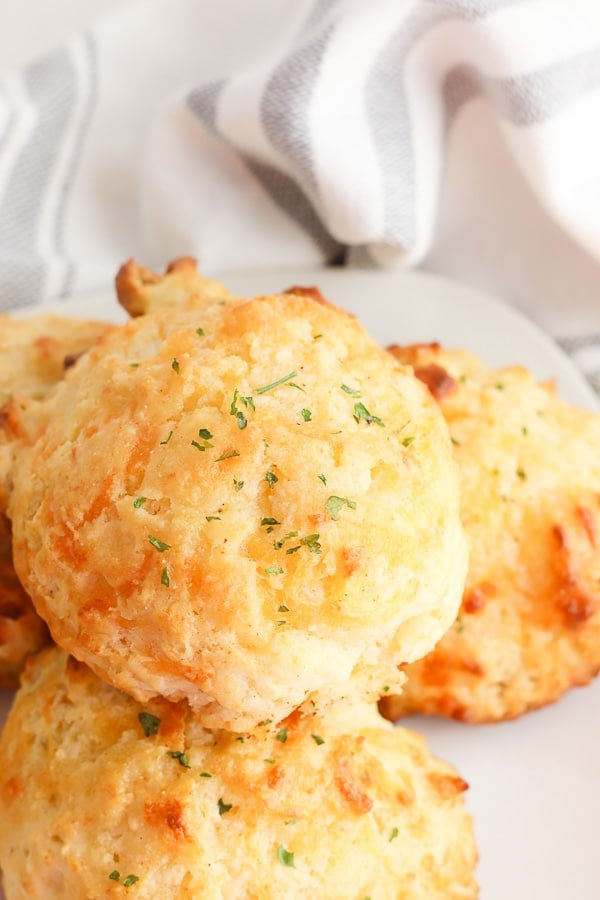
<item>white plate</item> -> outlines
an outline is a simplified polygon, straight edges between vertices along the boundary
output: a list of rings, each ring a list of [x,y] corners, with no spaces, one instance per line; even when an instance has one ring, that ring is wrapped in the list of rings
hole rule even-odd
[[[468,805],[474,817],[481,858],[478,874],[484,900],[596,900],[600,895],[600,855],[596,846],[600,829],[600,766],[597,759],[600,742],[600,681],[589,687],[572,691],[557,704],[513,722],[489,726],[468,726],[443,720],[413,718],[409,724],[426,735],[433,751],[454,764],[469,783]],[[598,410],[597,397],[573,365],[539,329],[510,308],[471,289],[428,275],[338,270],[316,271],[282,271],[238,273],[226,277],[227,286],[241,294],[269,293],[297,284],[317,284],[328,298],[356,314],[373,336],[384,344],[439,340],[449,346],[466,346],[494,366],[515,363],[527,365],[539,379],[556,379],[560,395],[571,404]],[[68,314],[111,319],[124,317],[109,293],[57,303],[52,309]]]

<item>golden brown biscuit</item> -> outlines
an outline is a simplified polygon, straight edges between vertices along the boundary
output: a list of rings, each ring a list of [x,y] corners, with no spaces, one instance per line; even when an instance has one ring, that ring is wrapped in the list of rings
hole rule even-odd
[[[133,318],[167,306],[178,306],[190,301],[231,299],[231,294],[220,282],[205,278],[198,272],[195,259],[188,257],[182,257],[172,261],[167,267],[164,275],[139,265],[132,258],[122,265],[117,275],[115,282],[118,301]]]
[[[161,700],[144,707],[100,681],[90,670],[55,647],[30,661],[0,743],[0,858],[7,898],[110,898],[128,895],[155,900],[322,898],[326,900],[464,900],[478,896],[474,875],[476,854],[471,821],[463,805],[464,782],[449,765],[430,756],[422,737],[381,720],[372,706],[337,704],[323,716],[294,714],[280,725],[265,724],[249,735],[204,731],[185,704],[173,705]]]
[[[473,722],[511,718],[555,700],[570,687],[587,683],[600,667],[600,416],[569,407],[555,396],[552,386],[536,384],[532,375],[521,367],[489,371],[479,359],[463,351],[447,351],[434,344],[392,349],[397,360],[415,365],[415,370],[435,391],[451,432],[462,480],[462,519],[472,545],[469,572],[459,618],[431,655],[405,669],[409,679],[401,696],[382,700],[383,713],[393,719],[410,712],[442,715]]]
[[[105,323],[51,314],[41,314],[22,318],[14,318],[7,315],[0,315],[0,406],[14,393],[21,393],[33,399],[42,399],[63,376],[66,362],[68,366],[74,358],[88,349],[110,327]]]
[[[97,340],[107,328],[106,324],[46,314],[20,319],[0,314],[0,687],[13,687],[17,685],[19,673],[27,656],[39,649],[48,638],[47,629],[35,612],[31,602],[18,580],[12,564],[12,550],[9,524],[5,517],[12,459],[19,430],[19,418],[26,399],[41,400],[63,376],[65,366]],[[17,393],[21,399],[11,400]]]
[[[284,295],[209,304],[193,300],[137,318],[106,336],[68,376],[45,405],[49,422],[38,440],[17,462],[12,503],[16,568],[56,641],[110,682],[143,702],[156,695],[189,700],[206,726],[244,729],[266,718],[280,719],[309,698],[320,706],[346,693],[350,676],[361,696],[404,681],[396,665],[426,654],[455,617],[466,568],[466,547],[459,521],[457,474],[444,421],[424,386],[371,340],[352,316],[306,297]]]

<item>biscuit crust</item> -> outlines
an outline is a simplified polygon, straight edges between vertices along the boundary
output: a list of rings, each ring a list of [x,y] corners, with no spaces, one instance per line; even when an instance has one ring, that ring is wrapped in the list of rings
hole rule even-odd
[[[113,684],[143,702],[158,694],[175,701],[187,697],[205,725],[243,730],[266,718],[278,720],[309,699],[320,706],[346,694],[350,677],[360,695],[375,697],[385,684],[398,687],[404,679],[396,664],[419,658],[431,648],[455,617],[466,569],[466,546],[458,514],[458,479],[444,420],[422,384],[372,341],[352,316],[308,297],[290,294],[246,300],[186,301],[140,317],[106,335],[65,379],[45,405],[48,425],[16,463],[11,501],[16,569],[57,642]]]
[[[15,687],[25,659],[48,640],[47,628],[35,611],[30,599],[18,580],[12,562],[12,546],[10,526],[5,514],[10,488],[10,476],[13,458],[19,439],[19,418],[26,403],[43,399],[63,376],[66,364],[70,364],[108,329],[105,324],[53,315],[43,314],[22,319],[0,314],[0,687]]]
[[[471,821],[463,804],[464,781],[449,765],[431,756],[421,736],[383,721],[371,705],[338,704],[321,716],[295,714],[277,726],[267,723],[241,738],[227,732],[203,730],[184,703],[173,705],[159,699],[144,707],[108,686],[58,648],[51,648],[30,662],[0,743],[0,858],[7,898],[25,897],[62,900],[66,897],[123,897],[128,883],[139,900],[238,900],[313,897],[325,900],[400,900],[465,900],[478,896],[474,875],[476,852]]]
[[[445,382],[444,392],[437,397],[451,432],[462,481],[462,519],[471,543],[471,561],[461,608],[455,623],[428,657],[405,668],[409,680],[401,695],[381,700],[382,713],[393,719],[412,712],[442,715],[473,723],[513,718],[558,699],[569,688],[589,682],[600,666],[600,416],[569,407],[556,397],[553,386],[537,384],[529,371],[516,367],[492,371],[469,352],[445,350],[438,345],[422,345],[392,350],[398,360],[412,365],[434,392]]]
[[[120,267],[115,280],[115,285],[118,301],[131,317],[135,317],[147,314],[164,307],[174,307],[191,302],[230,299],[232,295],[220,282],[205,278],[198,272],[195,259],[191,257],[181,257],[169,263],[163,275],[141,265],[130,259]]]

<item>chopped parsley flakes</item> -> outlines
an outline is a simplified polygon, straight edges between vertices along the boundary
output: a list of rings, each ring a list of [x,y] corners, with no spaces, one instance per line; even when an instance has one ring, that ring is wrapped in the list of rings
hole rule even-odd
[[[276,474],[271,469],[265,474],[265,479],[269,485],[272,490],[279,479]]]
[[[187,768],[191,768],[186,753],[183,751],[167,751],[167,755],[173,759],[177,759],[182,767]]]
[[[238,408],[237,403],[239,392],[236,387],[230,407],[230,414],[236,418],[237,424],[239,429],[242,430],[246,428],[248,423],[247,419],[244,413]],[[251,397],[247,398],[241,398],[241,401],[244,401],[246,406],[248,406],[248,401],[252,402],[252,408],[254,408],[254,404]]]
[[[284,569],[279,566],[270,566],[265,568],[265,573],[270,575],[273,574],[283,574]]]
[[[319,541],[320,535],[318,533],[308,535],[300,539],[301,545],[306,546],[311,553],[320,554],[321,552],[321,545]]]
[[[277,847],[277,857],[279,861],[283,866],[290,867],[295,867],[294,858],[294,853],[289,851],[281,844]]]
[[[259,396],[282,385],[289,381],[298,375],[297,371],[293,371],[279,379],[262,387],[257,389],[256,392]]]
[[[133,885],[139,881],[139,877],[133,874],[131,874],[123,878],[122,885],[127,888]],[[120,873],[116,870],[113,870],[108,876],[111,881],[119,882],[121,877]]]
[[[143,711],[138,714],[138,719],[144,732],[144,736],[147,737],[157,734],[162,720],[158,717],[148,712]]]
[[[384,422],[378,417],[370,413],[363,403],[359,402],[354,405],[354,412],[353,416],[357,423],[364,419],[368,425],[374,423],[384,428]]]
[[[147,498],[142,496],[143,497],[137,497],[133,502],[133,504],[134,508],[138,509],[146,502]]]
[[[170,578],[167,567],[163,567],[161,574],[161,584],[166,587],[170,587]]]
[[[325,743],[324,739],[318,735],[314,734],[310,735],[315,742],[318,746],[319,746]]]
[[[148,540],[151,545],[159,552],[164,552],[167,550],[171,549],[171,545],[163,541],[152,535],[148,535]]]
[[[328,497],[325,507],[326,511],[334,521],[338,521],[340,517],[340,513],[343,507],[345,506],[351,509],[356,509],[356,502],[343,497],[333,496]]]
[[[304,408],[301,410],[301,414],[305,422],[310,422],[312,418],[312,414],[310,410]]]
[[[399,831],[397,827],[394,827],[391,832],[389,838],[389,842],[390,842],[395,839],[399,835]]]
[[[359,390],[350,387],[345,384],[340,385],[341,390],[354,397],[360,397],[361,395]]]
[[[240,452],[235,449],[226,453],[225,453],[216,459],[217,462],[240,456]]]
[[[178,374],[180,373],[180,366],[178,361],[175,357],[172,360],[171,366],[174,371]]]
[[[202,452],[206,451],[205,450],[214,446],[210,441],[213,437],[213,435],[209,430],[205,428],[201,428],[198,432],[198,437],[201,439],[202,443],[198,441],[194,440],[190,443],[197,449]]]
[[[219,815],[222,816],[228,812],[232,809],[233,804],[228,804],[224,803],[223,799],[219,797],[218,803],[218,807]]]
[[[277,733],[276,738],[278,742],[284,743],[286,742],[288,737],[288,733],[286,729],[282,729]]]

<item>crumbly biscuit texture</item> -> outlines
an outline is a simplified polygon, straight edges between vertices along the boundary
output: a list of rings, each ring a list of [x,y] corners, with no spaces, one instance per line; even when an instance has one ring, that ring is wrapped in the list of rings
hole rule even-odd
[[[115,898],[132,895],[141,900],[238,900],[312,897],[326,900],[464,900],[478,896],[474,876],[476,853],[471,822],[462,802],[465,783],[449,765],[430,756],[422,737],[383,721],[371,706],[341,704],[330,708],[324,716],[295,714],[277,726],[267,723],[247,735],[204,731],[185,704],[172,705],[161,700],[144,707],[105,684],[58,648],[50,649],[28,664],[23,683],[0,742],[0,857],[7,900],[29,897],[49,900],[73,897]]]
[[[231,299],[231,294],[220,282],[203,277],[197,270],[196,261],[190,257],[181,257],[174,260],[168,265],[164,275],[140,265],[131,259],[121,266],[115,280],[115,284],[118,301],[132,317],[148,314],[160,308],[180,306],[189,302],[209,302],[215,300]]]
[[[15,393],[21,393],[33,399],[42,399],[63,376],[65,369],[82,353],[95,343],[110,326],[105,323],[51,314],[41,314],[17,319],[8,315],[0,315],[0,406]]]
[[[0,688],[13,688],[17,686],[19,675],[27,658],[41,648],[48,640],[48,632],[45,624],[34,610],[33,605],[19,582],[12,563],[12,546],[9,523],[5,516],[0,515]]]
[[[111,332],[76,366],[45,405],[47,424],[38,440],[19,457],[11,502],[16,568],[56,641],[113,684],[143,702],[158,694],[175,701],[187,697],[206,726],[245,729],[266,718],[280,719],[309,698],[319,707],[354,690],[363,697],[403,683],[396,664],[420,658],[433,646],[455,617],[466,571],[466,545],[459,519],[457,473],[443,417],[422,384],[372,341],[352,316],[308,297],[289,294],[248,300],[188,301],[140,317]]]
[[[489,369],[472,354],[428,345],[393,349],[396,359],[411,364],[436,395],[450,430],[461,472],[463,522],[471,543],[470,567],[459,617],[431,655],[405,669],[409,681],[400,696],[386,698],[380,705],[384,714],[394,719],[415,711],[475,722],[512,718],[555,700],[571,687],[588,683],[600,666],[600,416],[569,407],[556,396],[552,386],[538,384],[525,368]]]
[[[12,564],[12,545],[9,524],[5,517],[10,489],[12,462],[22,436],[21,418],[27,405],[43,399],[63,376],[65,369],[106,331],[108,326],[102,323],[48,314],[43,314],[20,319],[0,314],[0,687],[16,687],[24,660],[48,640],[47,628],[35,612],[31,601],[20,584]]]

